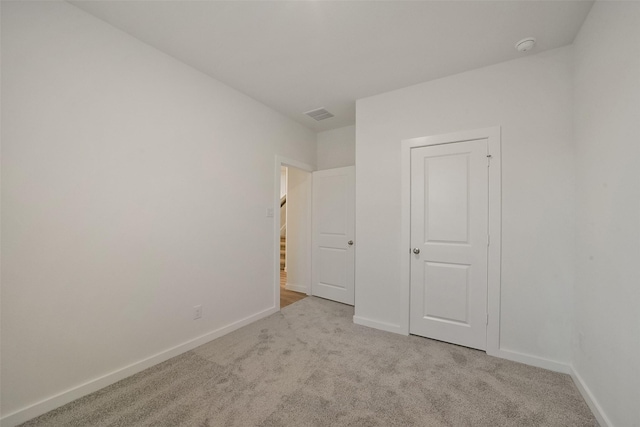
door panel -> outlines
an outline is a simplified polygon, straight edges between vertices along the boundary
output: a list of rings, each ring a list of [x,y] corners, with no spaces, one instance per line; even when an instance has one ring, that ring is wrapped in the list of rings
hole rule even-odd
[[[349,245],[349,241],[353,242],[355,224],[354,207],[355,203],[354,192],[354,166],[313,172],[313,241],[312,294],[317,296],[352,305],[354,304],[354,252],[353,245]]]
[[[468,325],[468,307],[469,281],[468,279],[469,265],[444,263],[424,262],[425,271],[424,272],[425,282],[431,285],[425,288],[423,310],[423,317],[457,323],[463,325]]]
[[[324,285],[342,289],[346,289],[348,285],[346,280],[347,262],[348,255],[346,249],[325,247],[318,247],[318,281]]]
[[[468,154],[459,154],[428,158],[424,158],[425,202],[425,242],[468,243],[468,201],[469,195],[468,174]]]
[[[318,194],[316,199],[317,205],[318,231],[324,235],[332,235],[343,236],[347,233],[346,226],[346,217],[348,213],[347,199],[348,195],[349,176],[345,174],[341,175],[329,176],[318,174],[317,186],[315,194]]]
[[[411,235],[412,247],[420,253],[411,255],[411,282],[410,333],[479,349],[486,348],[487,279],[487,237],[488,203],[487,140],[479,140],[413,148],[411,152]]]

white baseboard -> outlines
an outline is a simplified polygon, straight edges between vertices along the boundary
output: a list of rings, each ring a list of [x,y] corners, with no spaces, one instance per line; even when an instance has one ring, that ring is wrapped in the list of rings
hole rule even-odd
[[[505,349],[492,350],[488,349],[486,354],[496,357],[529,365],[561,373],[570,375],[578,390],[591,410],[600,426],[601,427],[613,427],[613,425],[579,374],[575,370],[573,366],[569,364]],[[406,335],[400,326],[377,321],[357,316],[353,316],[353,322],[357,324],[382,330]]]
[[[600,427],[613,427],[612,423],[587,386],[582,378],[572,365],[570,374],[576,386],[589,407],[599,423]]]
[[[285,289],[288,290],[306,294],[309,295],[309,291],[307,287],[306,286],[298,285],[293,283],[287,282],[285,285]]]
[[[498,349],[496,350],[488,349],[486,354],[496,357],[529,365],[561,373],[570,375],[578,390],[591,410],[600,426],[601,427],[613,427],[613,425],[581,377],[572,365],[536,356],[526,354],[506,349]],[[400,326],[356,316],[353,319],[354,323],[365,326],[390,332],[406,335],[404,330]]]
[[[487,352],[488,355],[533,366],[549,370],[566,374],[571,374],[572,370],[570,365],[565,363],[513,351],[505,349],[492,350],[488,349]],[[358,316],[353,316],[353,323],[403,335],[407,335],[407,331],[400,326],[365,318]]]
[[[114,383],[197,347],[279,311],[273,307],[260,312],[161,352],[130,365],[124,367],[48,398],[2,417],[0,423],[1,427],[13,427]],[[613,425],[579,374],[571,365],[551,360],[504,349],[500,349],[496,351],[487,352],[489,355],[546,369],[570,375],[579,391],[596,418],[601,427],[612,427]],[[395,333],[406,335],[405,331],[398,325],[365,318],[354,315],[353,320],[355,324]],[[287,288],[294,291],[307,293],[300,287],[287,284]]]
[[[401,326],[384,322],[379,321],[366,318],[359,316],[353,316],[353,322],[356,324],[373,328],[389,332],[398,333],[398,334],[407,335],[407,334]]]
[[[487,354],[496,357],[529,365],[561,373],[568,374],[572,374],[572,367],[568,364],[552,360],[504,349],[493,350],[487,349]],[[357,316],[353,316],[354,323],[365,326],[386,331],[404,335],[408,335],[407,331],[399,325],[391,324]]]
[[[613,425],[581,377],[572,365],[560,362],[503,349],[496,351],[486,351],[489,355],[534,366],[553,371],[570,375],[578,390],[587,404],[601,427],[613,427]]]
[[[67,390],[4,416],[0,420],[0,426],[5,427],[13,427],[98,390],[167,360],[236,330],[279,311],[277,308],[273,307],[250,316],[168,349],[142,360]]]
[[[488,355],[537,367],[561,373],[567,374],[571,374],[571,366],[568,364],[544,358],[501,348],[496,351],[487,350]]]

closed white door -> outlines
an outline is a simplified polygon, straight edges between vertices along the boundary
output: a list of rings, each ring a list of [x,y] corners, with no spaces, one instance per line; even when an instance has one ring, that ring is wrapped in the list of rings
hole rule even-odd
[[[313,172],[313,216],[312,291],[313,295],[343,303],[353,305],[355,297],[354,290],[354,264],[355,194],[355,166]]]
[[[487,302],[488,192],[488,174],[487,139],[411,148],[411,280],[410,333],[465,346],[484,350],[486,346]]]

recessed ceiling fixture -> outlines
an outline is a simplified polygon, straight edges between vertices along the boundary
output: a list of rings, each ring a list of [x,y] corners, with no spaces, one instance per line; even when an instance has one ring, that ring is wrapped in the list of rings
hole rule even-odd
[[[534,47],[536,43],[536,39],[533,37],[528,37],[526,38],[521,40],[516,43],[515,47],[518,51],[523,52],[529,51],[530,50]]]
[[[335,116],[324,108],[321,108],[313,110],[303,113],[317,121],[321,121]]]

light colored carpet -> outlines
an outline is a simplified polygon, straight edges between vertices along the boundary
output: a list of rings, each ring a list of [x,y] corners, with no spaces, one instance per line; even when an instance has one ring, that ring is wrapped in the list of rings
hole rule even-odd
[[[285,308],[278,313],[78,400],[24,424],[29,426],[407,426],[593,426],[597,424],[569,376],[491,357],[482,352],[414,336],[407,337],[355,325],[352,321],[354,308],[310,296]]]

